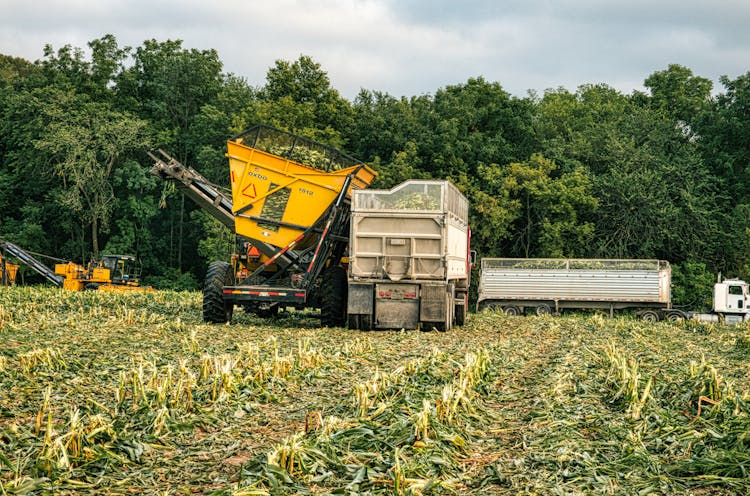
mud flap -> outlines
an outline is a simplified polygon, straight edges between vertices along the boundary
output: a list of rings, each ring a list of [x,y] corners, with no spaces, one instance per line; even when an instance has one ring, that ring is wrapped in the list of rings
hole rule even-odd
[[[448,301],[446,294],[447,289],[445,285],[421,285],[421,301],[420,316],[419,320],[423,322],[445,322],[448,310],[447,305]]]

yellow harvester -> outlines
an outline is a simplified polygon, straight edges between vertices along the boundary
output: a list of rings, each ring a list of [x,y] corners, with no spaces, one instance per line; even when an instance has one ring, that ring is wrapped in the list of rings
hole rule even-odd
[[[46,258],[50,257],[30,252],[11,242],[0,240],[0,250],[6,252],[32,269],[53,284],[64,289],[77,291],[86,290],[125,291],[150,291],[154,288],[140,286],[134,257],[127,255],[105,255],[98,261],[94,261],[85,266],[72,262],[64,262],[56,264],[53,270],[37,259],[34,255]],[[14,283],[19,266],[6,261],[0,251],[0,266],[2,270],[2,283]]]
[[[346,316],[346,252],[349,240],[350,197],[353,189],[366,188],[376,176],[375,171],[365,164],[333,148],[290,133],[260,125],[248,130],[227,142],[231,197],[209,182],[195,170],[181,164],[164,152],[159,151],[166,161],[153,155],[155,162],[152,172],[166,180],[173,181],[184,193],[236,233],[236,252],[226,261],[215,261],[209,265],[203,291],[203,317],[206,322],[227,322],[235,305],[263,316],[273,314],[281,307],[320,308],[323,325],[342,325]]]

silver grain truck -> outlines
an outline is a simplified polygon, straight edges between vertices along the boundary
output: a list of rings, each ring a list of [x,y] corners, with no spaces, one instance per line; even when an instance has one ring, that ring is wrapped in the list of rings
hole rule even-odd
[[[462,325],[466,317],[471,264],[470,233],[468,222],[468,201],[450,181],[432,180],[409,180],[389,190],[352,190],[348,288],[348,322],[351,329],[414,329],[446,331],[454,325]]]
[[[744,321],[750,316],[748,284],[740,280],[719,280],[714,287],[713,314],[700,314],[673,308],[671,301],[671,267],[667,261],[657,260],[559,259],[532,259],[484,258],[481,262],[477,309],[501,310],[508,315],[519,315],[530,311],[540,315],[560,312],[565,309],[603,309],[614,315],[615,310],[632,309],[645,321],[672,320],[694,318],[732,323]]]

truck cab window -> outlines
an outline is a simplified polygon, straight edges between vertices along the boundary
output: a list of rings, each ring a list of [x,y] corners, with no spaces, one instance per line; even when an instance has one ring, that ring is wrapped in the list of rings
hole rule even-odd
[[[733,285],[728,287],[728,293],[731,295],[743,295],[743,287],[738,285]]]

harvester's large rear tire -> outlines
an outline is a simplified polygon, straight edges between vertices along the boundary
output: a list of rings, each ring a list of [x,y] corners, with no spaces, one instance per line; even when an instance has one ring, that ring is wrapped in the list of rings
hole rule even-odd
[[[203,290],[203,321],[210,323],[225,323],[231,321],[233,310],[233,303],[225,301],[223,294],[223,287],[235,284],[230,263],[220,261],[215,261],[210,264],[208,268]]]
[[[323,273],[321,285],[321,325],[331,327],[340,327],[345,325],[347,321],[347,300],[348,286],[346,270],[343,267],[338,266],[330,268]]]

